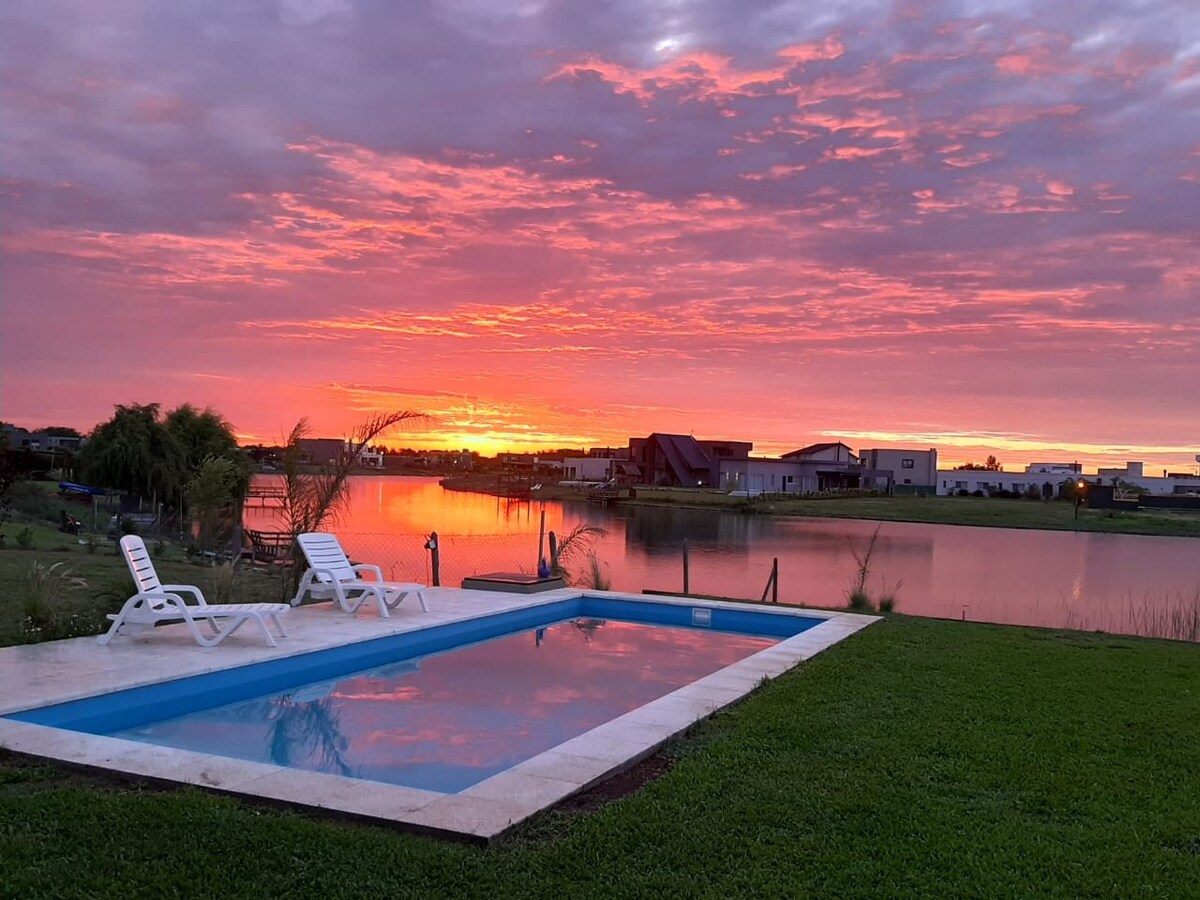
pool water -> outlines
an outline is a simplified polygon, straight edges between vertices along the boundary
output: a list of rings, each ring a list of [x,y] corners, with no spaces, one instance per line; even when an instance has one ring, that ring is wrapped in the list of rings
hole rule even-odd
[[[776,643],[779,638],[587,617],[578,617],[444,651],[111,732],[113,737],[448,793],[459,791]]]

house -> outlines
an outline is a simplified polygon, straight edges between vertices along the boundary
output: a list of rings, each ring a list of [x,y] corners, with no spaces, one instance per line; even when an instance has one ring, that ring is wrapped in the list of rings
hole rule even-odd
[[[831,443],[818,443],[784,454],[781,458],[785,460],[804,460],[853,464],[859,464],[859,458],[848,445],[841,442],[833,442]]]
[[[875,470],[890,470],[893,474],[893,493],[898,495],[913,494],[933,494],[937,492],[938,479],[937,460],[937,449],[920,450],[885,448],[881,449],[862,449],[858,454],[861,464]]]
[[[73,452],[79,450],[86,438],[75,435],[68,435],[53,433],[45,429],[32,432],[24,428],[5,424],[2,428],[10,449],[22,449],[34,451],[62,451]]]
[[[645,484],[696,487],[715,487],[718,479],[715,460],[747,458],[752,447],[751,442],[725,441],[700,441],[689,435],[654,433],[645,438],[629,438],[629,460],[639,470],[641,482]]]
[[[1200,493],[1200,477],[1189,473],[1171,473],[1164,470],[1161,477],[1145,474],[1143,462],[1129,462],[1122,468],[1098,468],[1097,477],[1101,483],[1115,485],[1120,482],[1140,488],[1147,494],[1159,496]]]
[[[323,438],[301,438],[298,442],[298,447],[302,463],[326,466],[335,465],[339,462],[347,451],[345,441],[341,439]]]
[[[1033,463],[1026,466],[1024,472],[1006,472],[1002,470],[972,469],[959,469],[941,470],[937,471],[937,495],[942,496],[973,494],[978,491],[989,496],[1001,493],[1026,494],[1032,487],[1043,493],[1045,484],[1050,484],[1052,491],[1057,492],[1058,486],[1064,481],[1082,477],[1080,464]]]
[[[561,478],[566,481],[605,482],[612,479],[614,468],[614,460],[610,458],[598,458],[590,457],[568,457],[563,459],[561,463]]]
[[[893,474],[890,470],[877,469],[846,461],[838,462],[783,457],[778,459],[765,458],[725,459],[718,461],[718,486],[725,490],[771,493],[820,493],[851,490],[869,490],[887,493],[892,490]]]

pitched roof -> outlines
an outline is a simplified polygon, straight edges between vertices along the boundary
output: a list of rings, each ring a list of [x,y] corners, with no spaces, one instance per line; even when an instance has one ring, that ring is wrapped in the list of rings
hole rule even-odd
[[[811,455],[840,446],[844,447],[853,454],[852,448],[843,442],[825,442],[813,444],[791,452],[783,454],[782,458],[787,459]]]

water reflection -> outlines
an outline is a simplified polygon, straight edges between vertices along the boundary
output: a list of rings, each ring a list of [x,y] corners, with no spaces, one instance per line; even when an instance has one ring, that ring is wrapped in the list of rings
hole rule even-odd
[[[403,663],[119,732],[115,736],[206,752],[446,792],[457,791],[775,643],[775,639],[593,619],[577,619],[518,634],[421,659],[420,664]]]
[[[539,515],[544,509],[548,528],[563,534],[579,523],[601,525],[609,534],[595,546],[618,591],[682,589],[682,542],[689,541],[693,592],[742,597],[759,597],[776,557],[780,562],[780,602],[820,606],[840,605],[855,574],[854,548],[864,549],[878,523],[868,521],[778,518],[675,508],[627,507],[601,508],[588,505],[499,500],[491,496],[443,491],[433,478],[365,477],[354,479],[351,508],[337,528],[357,557],[393,566],[397,577],[421,577],[423,536],[434,529],[441,535],[443,584],[458,584],[462,577],[478,572],[536,568]],[[890,523],[883,523],[873,556],[869,585],[875,592],[902,582],[896,609],[906,613],[1009,623],[1138,631],[1147,614],[1200,597],[1200,542],[1195,539]]]

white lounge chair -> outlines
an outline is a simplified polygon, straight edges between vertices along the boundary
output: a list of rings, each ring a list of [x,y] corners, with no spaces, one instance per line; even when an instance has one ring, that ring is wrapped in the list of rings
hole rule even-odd
[[[127,600],[119,613],[107,615],[113,624],[107,632],[99,637],[99,644],[107,645],[113,636],[143,632],[162,622],[184,622],[197,642],[203,646],[215,646],[249,620],[257,621],[269,646],[278,646],[267,625],[266,618],[272,619],[281,637],[286,635],[279,617],[290,611],[290,605],[281,603],[262,603],[209,605],[198,587],[186,585],[165,585],[160,582],[142,539],[134,534],[121,538],[120,546],[139,592]],[[196,623],[201,620],[206,622],[212,634],[207,636]],[[187,603],[182,594],[194,595],[196,603]]]
[[[378,603],[381,617],[389,617],[389,610],[396,608],[409,593],[415,593],[423,611],[428,611],[423,584],[385,581],[379,565],[351,564],[335,535],[324,533],[306,533],[298,536],[296,541],[306,557],[309,567],[302,576],[297,593],[292,602],[293,606],[299,604],[306,592],[317,600],[332,599],[346,612],[355,613],[367,599],[374,597]],[[373,573],[374,580],[363,579],[362,573]]]

